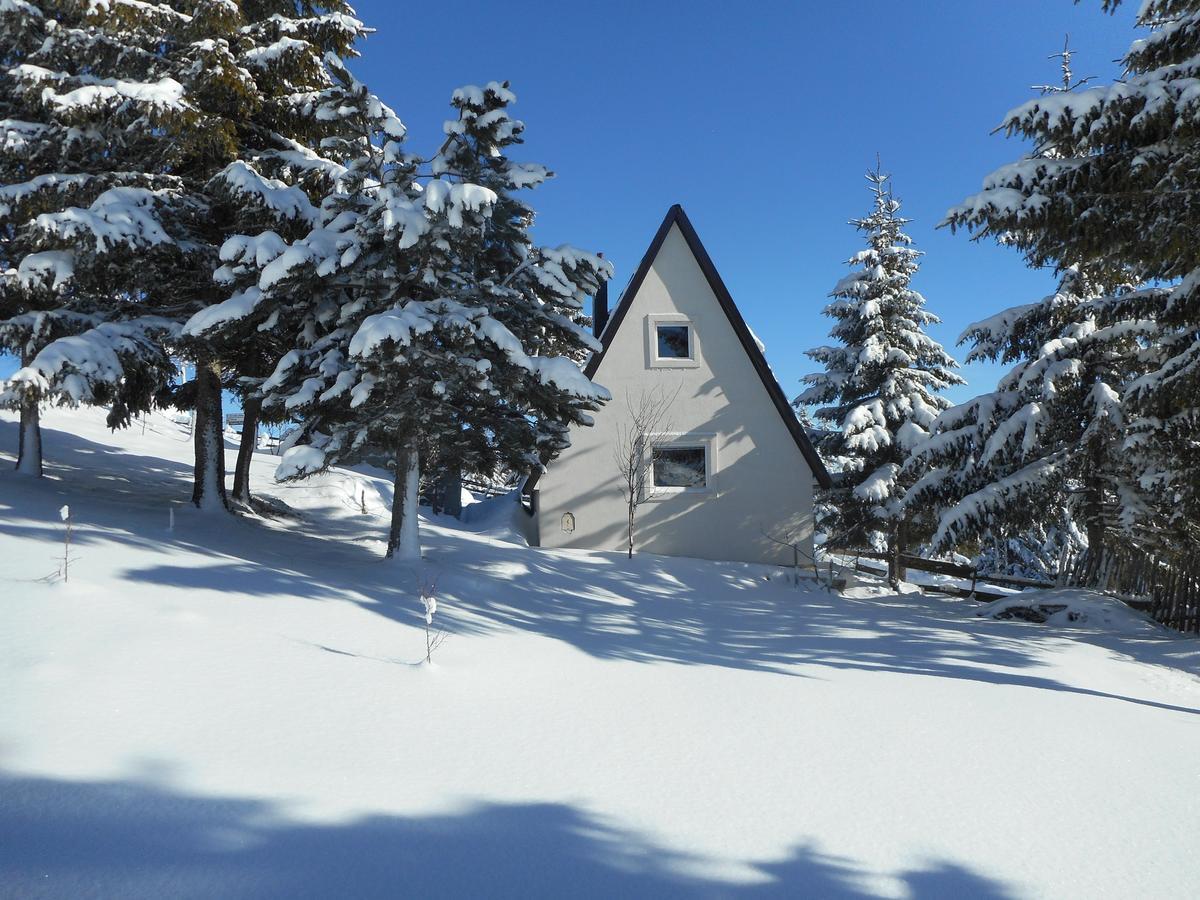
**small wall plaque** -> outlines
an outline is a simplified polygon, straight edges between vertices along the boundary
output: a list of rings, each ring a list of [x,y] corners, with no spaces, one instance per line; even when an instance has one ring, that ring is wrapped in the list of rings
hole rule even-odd
[[[575,516],[570,512],[565,512],[561,518],[561,526],[563,531],[569,533],[573,532],[575,529]]]

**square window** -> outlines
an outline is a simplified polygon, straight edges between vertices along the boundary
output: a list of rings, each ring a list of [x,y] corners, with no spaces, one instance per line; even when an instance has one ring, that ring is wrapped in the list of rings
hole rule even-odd
[[[657,355],[659,359],[688,359],[692,358],[691,343],[691,327],[687,324],[658,323],[656,327]]]
[[[664,446],[652,448],[652,481],[654,487],[664,487],[702,489],[707,486],[707,452],[705,446]]]

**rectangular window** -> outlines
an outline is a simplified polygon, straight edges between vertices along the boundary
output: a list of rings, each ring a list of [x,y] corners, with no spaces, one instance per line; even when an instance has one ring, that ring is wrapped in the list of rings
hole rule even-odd
[[[657,355],[659,359],[692,359],[691,338],[691,327],[687,324],[657,323],[656,327],[657,349]]]
[[[707,446],[661,446],[652,449],[652,481],[654,487],[660,487],[702,489],[707,486]]]

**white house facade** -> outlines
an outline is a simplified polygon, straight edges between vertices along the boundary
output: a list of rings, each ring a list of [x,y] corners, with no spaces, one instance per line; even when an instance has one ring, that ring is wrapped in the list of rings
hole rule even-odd
[[[595,414],[593,426],[571,428],[571,446],[527,484],[523,525],[532,545],[623,551],[627,545],[626,483],[614,449],[624,443],[638,412],[648,402],[667,407],[651,434],[641,435],[639,494],[643,498],[635,514],[635,551],[723,560],[792,564],[792,543],[812,553],[814,487],[830,483],[826,472],[681,206],[673,205],[600,336],[603,349],[592,356],[585,373],[611,392],[613,400]],[[606,310],[599,301],[595,317],[603,324]]]

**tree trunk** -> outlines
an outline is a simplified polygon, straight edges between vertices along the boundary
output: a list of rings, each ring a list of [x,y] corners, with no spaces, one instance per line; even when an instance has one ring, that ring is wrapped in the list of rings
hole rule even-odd
[[[1083,510],[1085,530],[1088,542],[1088,552],[1094,559],[1099,560],[1104,551],[1105,535],[1102,506],[1103,500],[1103,489],[1099,478],[1093,476],[1086,479]]]
[[[419,561],[421,553],[420,549],[418,519],[419,489],[419,454],[415,445],[403,444],[397,453],[394,491],[392,505],[392,513],[386,557],[406,561]]]
[[[219,366],[213,361],[197,363],[194,427],[194,449],[195,461],[192,503],[201,510],[227,509],[225,481],[222,399]]]
[[[628,506],[627,534],[628,538],[628,558],[632,558],[634,551],[634,536],[635,514],[636,507],[632,502]]]
[[[432,494],[434,512],[451,516],[457,519],[461,518],[462,510],[462,476],[461,471],[456,465],[441,471]]]
[[[262,406],[262,398],[249,398],[243,402],[243,426],[235,468],[233,487],[233,502],[249,507],[251,502],[251,494],[249,484],[250,467],[257,440],[257,435]]]
[[[42,447],[39,405],[37,400],[27,400],[20,408],[19,448],[16,469],[18,473],[41,477],[43,473]]]
[[[897,588],[907,575],[907,570],[901,561],[901,556],[906,552],[906,530],[904,521],[900,521],[891,532],[889,536],[888,557],[888,582],[891,587]]]

